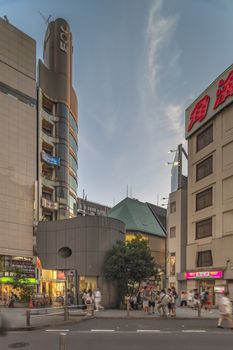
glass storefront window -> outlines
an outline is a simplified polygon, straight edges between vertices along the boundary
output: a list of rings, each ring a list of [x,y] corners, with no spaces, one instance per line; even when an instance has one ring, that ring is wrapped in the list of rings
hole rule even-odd
[[[85,290],[92,289],[90,290],[95,291],[97,287],[97,278],[95,277],[84,276],[80,276],[79,283],[80,287],[79,289],[81,293]]]

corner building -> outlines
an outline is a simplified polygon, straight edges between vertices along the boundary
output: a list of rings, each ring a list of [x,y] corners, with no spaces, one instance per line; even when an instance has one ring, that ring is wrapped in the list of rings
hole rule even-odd
[[[228,289],[232,298],[233,294],[233,171],[233,64],[213,82],[186,110],[186,137],[188,141],[188,220],[186,281],[188,289],[210,287],[214,304],[216,293]]]
[[[38,161],[38,219],[44,221],[60,220],[76,216],[77,210],[77,195],[78,181],[77,177],[78,163],[77,155],[78,149],[78,129],[77,98],[72,85],[72,35],[68,23],[63,19],[59,18],[49,23],[45,36],[44,42],[43,63],[40,59],[38,69],[39,82],[38,93]]]
[[[37,123],[36,118],[36,44],[33,39],[12,25],[7,21],[0,18],[0,132],[0,305],[4,295],[9,294],[13,287],[14,269],[19,268],[24,271],[27,281],[35,283],[35,268],[33,262],[33,231],[36,172],[36,127]]]

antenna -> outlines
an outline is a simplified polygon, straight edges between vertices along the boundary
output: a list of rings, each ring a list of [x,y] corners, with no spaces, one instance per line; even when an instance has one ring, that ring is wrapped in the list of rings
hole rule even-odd
[[[43,19],[46,25],[48,25],[49,22],[51,17],[53,16],[51,15],[49,15],[47,19],[39,10],[38,12]]]

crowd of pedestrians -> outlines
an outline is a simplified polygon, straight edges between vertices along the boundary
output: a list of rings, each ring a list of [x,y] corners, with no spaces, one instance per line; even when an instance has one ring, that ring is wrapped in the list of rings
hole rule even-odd
[[[144,315],[148,315],[155,314],[157,311],[158,315],[176,317],[176,308],[177,300],[178,296],[175,288],[174,287],[166,289],[159,290],[156,286],[147,285],[142,287],[138,292],[130,296],[129,301],[131,310],[143,310]]]

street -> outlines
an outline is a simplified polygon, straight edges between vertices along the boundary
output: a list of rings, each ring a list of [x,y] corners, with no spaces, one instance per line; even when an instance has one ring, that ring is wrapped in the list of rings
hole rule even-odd
[[[196,349],[200,350],[217,349],[222,348],[225,350],[232,349],[233,336],[233,332],[226,323],[224,329],[220,329],[216,328],[216,320],[178,320],[170,319],[160,320],[150,319],[146,320],[104,319],[95,319],[82,322],[78,324],[72,324],[65,327],[60,327],[34,331],[16,332],[10,332],[5,338],[1,338],[0,349],[5,350],[11,348],[22,348],[36,350],[46,349],[53,350],[59,349],[59,332],[66,333],[67,345],[66,350],[88,350],[93,347],[96,350],[108,349],[115,350],[123,349],[128,350],[132,349],[137,350],[147,347],[158,346],[166,350],[174,349],[174,346],[179,347],[179,350],[192,350]]]

